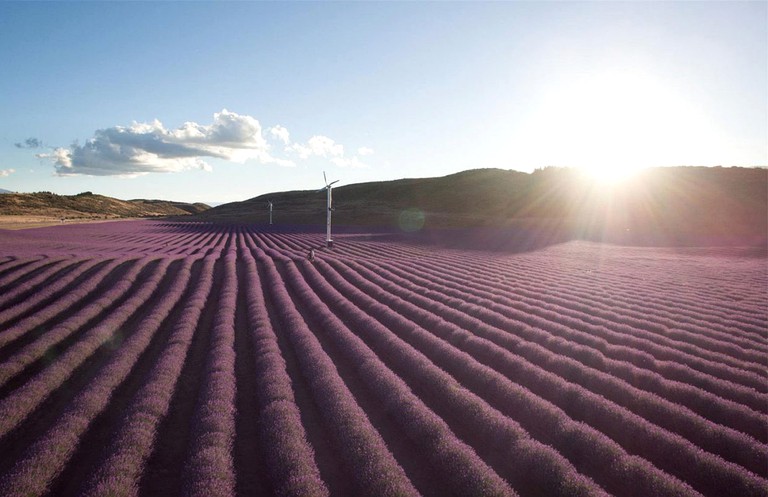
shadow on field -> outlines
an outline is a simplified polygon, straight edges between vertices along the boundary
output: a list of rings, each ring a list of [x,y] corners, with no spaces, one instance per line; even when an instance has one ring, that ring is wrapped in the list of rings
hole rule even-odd
[[[511,253],[534,251],[575,239],[567,233],[550,230],[543,230],[500,228],[446,228],[426,230],[415,233],[401,233],[349,235],[342,239],[347,240],[355,240],[399,242],[423,246],[432,246],[446,248]]]
[[[533,251],[576,239],[566,230],[529,228],[492,228],[488,227],[466,228],[437,228],[412,232],[408,232],[387,228],[344,226],[333,226],[333,242],[337,246],[346,242],[393,242],[421,246],[512,253]],[[221,233],[228,232],[236,226],[254,233],[294,234],[308,234],[317,235],[320,240],[325,240],[325,227],[306,225],[276,225],[210,222],[202,223],[166,222],[161,225],[169,231],[191,233]]]
[[[731,255],[751,257],[768,257],[768,244],[764,238],[741,236],[708,236],[675,232],[666,234],[660,230],[648,230],[608,229],[602,226],[598,229],[564,224],[553,223],[548,225],[524,225],[501,227],[432,228],[409,232],[387,227],[333,226],[333,239],[336,246],[348,242],[373,242],[402,243],[416,246],[507,253],[518,253],[540,250],[551,246],[578,240],[624,246],[655,247],[673,248],[682,252],[696,253],[697,248],[709,253],[713,250],[722,251],[724,255]],[[307,234],[317,236],[320,243],[325,241],[325,226],[311,225],[276,225],[245,223],[165,221],[158,225],[164,231],[182,233],[226,233],[237,227],[253,233],[292,234]]]

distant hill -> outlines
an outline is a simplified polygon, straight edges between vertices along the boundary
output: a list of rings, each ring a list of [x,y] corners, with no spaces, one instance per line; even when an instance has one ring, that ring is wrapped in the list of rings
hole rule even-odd
[[[197,214],[209,209],[207,205],[198,203],[192,204],[159,200],[149,200],[139,199],[126,201],[86,192],[75,195],[59,195],[48,192],[38,192],[36,193],[11,193],[0,196],[0,215],[27,216],[48,216],[72,219],[82,219],[140,217],[171,216]]]
[[[624,184],[612,187],[595,183],[575,169],[547,168],[528,173],[497,169],[476,169],[441,177],[355,184],[334,188],[334,226],[363,226],[405,231],[432,230],[436,228],[501,228],[522,231],[547,231],[556,238],[578,238],[624,243],[661,245],[734,244],[760,245],[768,243],[768,168],[675,167],[649,169]],[[221,205],[195,215],[197,219],[214,221],[268,223],[267,201],[274,201],[274,222],[278,225],[324,225],[326,194],[313,191],[290,191],[263,195],[244,201]]]
[[[5,194],[14,193],[12,191],[0,188],[0,194]]]

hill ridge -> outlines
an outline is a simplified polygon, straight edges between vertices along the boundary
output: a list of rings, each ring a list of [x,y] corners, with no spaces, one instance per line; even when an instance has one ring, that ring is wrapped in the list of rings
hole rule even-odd
[[[581,170],[555,167],[539,169],[531,173],[490,168],[468,170],[441,177],[411,178],[344,185],[334,188],[333,226],[377,227],[390,230],[415,231],[450,228],[501,228],[548,231],[559,238],[592,240],[649,245],[764,245],[768,244],[768,169],[756,167],[688,167],[648,168],[630,181],[612,186],[602,185],[587,177]],[[264,194],[244,201],[220,205],[193,216],[198,220],[268,224],[268,201],[274,201],[273,219],[276,225],[325,225],[325,195],[311,189]]]
[[[84,192],[74,195],[59,195],[51,192],[43,191],[32,193],[9,193],[0,195],[0,215],[7,216],[40,216],[57,217],[65,219],[87,219],[104,218],[108,219],[134,217],[179,216],[199,213],[210,208],[207,204],[145,199],[122,200],[89,192]]]

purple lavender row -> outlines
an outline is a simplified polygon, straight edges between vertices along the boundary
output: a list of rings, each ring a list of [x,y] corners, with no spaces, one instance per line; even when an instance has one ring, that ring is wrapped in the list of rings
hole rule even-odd
[[[587,287],[580,278],[568,278],[566,288],[563,284],[563,274],[573,274],[567,271],[572,270],[578,275],[578,265],[572,268],[570,266],[560,267],[559,253],[555,251],[545,254],[547,258],[535,256],[514,259],[523,260],[524,264],[511,264],[507,258],[502,265],[499,259],[487,259],[483,265],[486,274],[491,275],[507,274],[525,277],[525,274],[519,273],[518,269],[522,268],[536,277],[526,279],[526,284],[534,284],[544,281],[549,285],[548,290],[565,291],[571,290],[580,294],[594,287]],[[639,305],[650,301],[655,293],[666,293],[659,285],[651,285],[638,286],[639,280],[635,279],[630,289],[626,288],[627,280],[623,278],[620,282],[607,273],[601,273],[600,284],[600,290],[617,290],[613,293],[623,294],[640,287],[641,293],[634,295],[638,298],[634,302]],[[697,297],[697,305],[692,307],[688,306],[690,299],[682,300],[674,296],[681,289],[677,286],[671,289],[675,294],[671,294],[668,299],[657,303],[661,303],[665,306],[673,305],[669,308],[677,313],[684,305],[694,313],[701,313],[698,303],[709,302],[713,300]],[[722,309],[727,309],[727,303],[718,298],[714,301],[716,308],[711,312],[718,312]],[[609,305],[613,303],[605,299],[605,294],[595,294],[595,301],[601,302],[606,301]],[[546,264],[537,263],[545,260],[557,262],[554,269],[552,263]],[[627,273],[623,268],[611,268],[620,271],[619,275]],[[761,333],[765,337],[765,329]],[[478,264],[475,269],[481,269]]]
[[[625,306],[628,301],[636,308],[641,315],[655,309],[668,309],[674,317],[680,312],[704,318],[706,322],[718,323],[732,327],[736,316],[744,328],[739,334],[741,336],[766,339],[764,312],[762,321],[749,318],[742,320],[742,308],[730,308],[720,299],[713,300],[701,298],[694,300],[693,296],[684,299],[677,296],[682,289],[678,287],[668,290],[652,288],[638,284],[638,278],[634,279],[632,286],[628,287],[626,279],[616,282],[606,281],[602,275],[598,286],[581,281],[577,278],[569,278],[564,282],[562,270],[552,272],[542,271],[536,266],[528,264],[521,273],[514,270],[508,272],[517,276],[536,275],[525,280],[525,284],[533,286],[543,284],[546,291],[577,297],[586,294],[598,305],[610,308],[616,304],[613,299],[608,299],[605,292],[609,292],[612,297],[621,296]],[[499,275],[498,268],[486,270],[485,275]],[[702,315],[702,305],[706,307],[706,314]],[[655,297],[656,294],[664,295],[664,298]],[[693,299],[695,305],[690,304]]]
[[[35,261],[25,266],[19,271],[0,279],[0,288],[10,287],[0,295],[0,306],[14,297],[22,291],[26,291],[45,280],[47,278],[73,263],[72,258],[64,257],[53,257]],[[24,286],[23,290],[19,288]]]
[[[272,250],[280,252],[280,247],[275,242],[273,238],[267,233],[258,233],[257,238],[260,242],[264,250]]]
[[[659,308],[642,308],[626,300],[626,296],[613,298],[611,306],[598,304],[590,295],[561,293],[557,295],[550,294],[542,295],[546,290],[543,286],[537,288],[534,283],[526,288],[514,283],[516,295],[523,295],[532,299],[571,309],[571,314],[595,324],[616,322],[646,331],[651,339],[689,351],[696,355],[715,353],[709,356],[716,361],[738,358],[742,361],[758,362],[767,349],[765,345],[743,336],[741,330],[730,325],[720,330],[714,330],[714,325],[700,319],[703,308],[699,309],[696,317],[685,314],[679,308],[675,314]],[[566,294],[569,298],[563,298]]]
[[[48,350],[71,335],[105,310],[115,301],[127,293],[137,281],[138,275],[150,261],[141,260],[134,263],[121,281],[98,299],[92,302],[74,315],[66,318],[37,339],[22,348],[0,364],[0,386],[4,385],[13,377],[25,369],[29,365],[43,357]],[[65,308],[58,304],[59,312],[63,312]]]
[[[146,381],[134,396],[124,417],[105,451],[106,457],[101,461],[84,487],[84,495],[95,497],[106,496],[136,496],[139,492],[139,484],[146,462],[152,451],[160,424],[167,413],[198,323],[213,286],[213,276],[216,257],[207,257],[203,259],[199,278],[191,282],[190,294],[181,302],[183,306],[164,349],[148,373]],[[182,289],[177,287],[176,292]]]
[[[470,422],[463,430],[466,436],[482,437],[476,442],[478,447],[490,446],[514,463],[507,478],[514,482],[522,494],[534,493],[538,490],[544,495],[571,494],[570,489],[556,487],[569,479],[549,469],[556,464],[582,473],[610,492],[622,495],[698,495],[688,485],[656,468],[646,460],[629,454],[616,443],[595,429],[571,419],[558,407],[539,397],[434,335],[441,332],[435,322],[427,330],[392,310],[385,304],[379,302],[385,292],[348,273],[350,284],[332,273],[330,266],[343,272],[342,264],[331,263],[324,272],[335,287],[344,290],[344,296],[382,324],[375,328],[390,329],[410,346],[399,345],[394,366],[404,374],[413,371],[411,382],[427,392],[439,391],[437,385],[446,385],[443,395],[448,398],[457,391],[446,387],[458,380],[486,411],[493,412],[506,421],[478,420],[478,409],[433,399],[433,408],[444,417],[452,416],[459,422]],[[539,444],[540,450],[526,454],[527,461],[514,457],[517,446],[500,428],[512,422],[536,438],[528,440],[528,444]],[[450,328],[453,338],[458,342],[477,340],[468,332],[444,322],[439,327]],[[429,367],[408,365],[404,358],[423,354],[431,362]],[[396,356],[392,350],[381,349],[380,356]],[[473,416],[462,416],[462,411],[472,412]],[[447,380],[446,373],[457,379]],[[372,323],[367,328],[375,329]]]
[[[738,339],[750,347],[754,345],[765,346],[766,337],[766,313],[758,307],[750,307],[749,303],[745,302],[737,309],[725,309],[716,302],[703,302],[697,306],[692,305],[687,302],[676,302],[666,298],[661,298],[651,295],[647,295],[647,299],[641,302],[647,306],[662,310],[673,319],[677,312],[685,313],[686,316],[694,316],[702,322],[701,327],[711,326],[720,331],[720,335],[728,338],[728,332],[732,333]],[[639,298],[643,295],[640,291],[633,294],[627,295],[626,299]],[[633,304],[637,312],[643,312],[644,307]]]
[[[444,287],[440,290],[437,277],[416,286],[413,282],[419,278],[411,274],[401,273],[391,268],[386,273],[382,268],[376,274],[381,275],[379,280],[393,292],[397,293],[401,289],[430,297],[430,300],[442,303],[448,309],[461,311],[455,319],[467,316],[474,317],[501,330],[516,329],[516,334],[496,334],[493,340],[498,344],[508,348],[518,349],[521,343],[520,338],[524,338],[553,351],[552,357],[577,359],[586,365],[602,371],[613,362],[598,356],[597,352],[576,344],[539,337],[546,331],[518,325],[487,306],[469,303],[470,297],[461,292],[448,296]],[[745,407],[705,397],[697,399],[696,404],[706,406],[707,410],[716,412],[715,421],[747,433],[763,443],[768,442],[768,422],[764,417]],[[654,399],[653,395],[633,392],[617,396],[628,403],[632,398],[632,405],[636,406],[640,398]],[[682,396],[675,387],[681,385],[672,383],[672,390],[665,395],[673,404],[678,404],[677,400]],[[575,364],[564,368],[570,378]],[[657,416],[663,421],[670,422],[671,418],[665,414]],[[610,374],[600,373],[607,379],[617,376],[612,370]],[[633,371],[631,378],[639,376],[641,372]],[[724,408],[716,410],[712,407],[725,404]],[[553,359],[546,359],[547,369]],[[591,378],[598,371],[587,374]],[[524,350],[532,350],[528,344]],[[709,433],[709,429],[701,433]]]
[[[203,231],[202,234],[198,233],[199,240],[200,240],[198,245],[200,250],[208,250],[212,246],[220,246],[222,241],[221,234],[213,231],[207,233]]]
[[[765,368],[756,367],[768,351],[762,344],[735,335],[741,331],[734,327],[721,331],[709,331],[712,327],[707,325],[704,321],[685,315],[681,312],[676,315],[673,321],[671,313],[658,310],[647,310],[641,315],[639,310],[632,313],[638,313],[633,317],[628,310],[632,308],[626,306],[607,310],[600,310],[583,301],[566,300],[556,296],[546,296],[540,300],[554,309],[565,307],[570,308],[573,315],[596,325],[615,323],[630,326],[640,331],[649,339],[662,345],[666,345],[690,354],[718,362],[723,362],[746,369],[753,368],[753,372],[766,376]],[[620,298],[615,300],[615,305],[619,306],[623,303]]]
[[[188,496],[223,497],[234,495],[235,477],[232,453],[235,429],[235,407],[236,385],[235,375],[234,324],[238,288],[236,270],[236,252],[230,248],[223,256],[224,273],[221,288],[217,288],[219,298],[213,325],[202,383],[192,422],[188,458],[185,464],[183,476],[183,494]]]
[[[59,258],[61,259],[51,261],[51,264],[39,270],[36,275],[28,277],[19,276],[12,284],[10,290],[0,293],[0,310],[8,307],[8,304],[26,293],[31,293],[49,280],[53,279],[57,280],[63,278],[65,274],[70,273],[80,265],[84,264],[88,260],[77,258]]]
[[[661,326],[661,331],[669,327],[680,326],[693,334],[685,338],[691,343],[701,342],[710,346],[724,340],[726,344],[731,342],[743,349],[750,350],[756,346],[765,348],[765,342],[760,340],[754,335],[755,325],[746,323],[737,324],[733,318],[738,318],[740,313],[735,311],[725,316],[712,304],[693,307],[679,304],[672,308],[670,302],[645,293],[631,292],[627,290],[622,295],[604,303],[600,297],[595,299],[589,294],[590,301],[594,300],[594,308],[609,312],[618,309],[622,315],[634,316],[634,322],[643,322],[649,317],[656,326]],[[557,288],[557,295],[549,293],[548,298],[556,298],[560,295],[576,298],[585,293],[576,288]],[[541,287],[537,288],[535,282],[529,290],[535,293]],[[705,333],[707,337],[698,337],[699,332]],[[587,304],[583,304],[589,312],[591,310]],[[550,287],[550,292],[555,288]]]
[[[57,275],[54,281],[46,283],[43,287],[39,286],[42,281],[34,284],[29,285],[25,284],[19,285],[16,292],[9,292],[7,301],[24,293],[36,290],[33,294],[27,296],[23,301],[11,306],[7,307],[0,312],[0,323],[16,319],[26,311],[35,307],[54,295],[60,292],[70,284],[99,263],[100,261],[96,259],[75,260],[66,275]]]
[[[511,318],[523,321],[530,325],[548,321],[568,326],[573,334],[570,339],[608,351],[618,358],[622,358],[640,366],[656,369],[665,376],[701,386],[706,389],[709,384],[719,395],[746,403],[752,406],[765,404],[767,398],[763,393],[768,387],[763,374],[747,371],[739,367],[727,366],[723,362],[736,360],[722,354],[718,354],[719,361],[706,360],[672,348],[656,344],[659,340],[638,339],[627,335],[636,331],[624,325],[615,325],[616,332],[600,326],[586,325],[582,322],[569,317],[566,310],[549,311],[540,309],[525,303],[517,303],[502,296],[506,305],[490,303],[478,296],[472,295],[472,300],[480,305],[493,307]],[[456,292],[467,293],[461,285],[454,283],[450,284]],[[625,341],[635,345],[635,349],[629,348],[622,345]],[[740,367],[751,365],[739,362]],[[667,359],[661,362],[656,358]],[[478,289],[476,293],[484,293]]]
[[[165,270],[169,266],[170,260],[161,260],[150,276],[140,283],[127,300],[107,314],[102,321],[96,323],[74,344],[43,370],[6,397],[0,400],[0,437],[13,429],[53,391],[64,383],[75,369],[101,346],[113,337],[157,288]],[[5,380],[11,377],[10,373],[21,368],[39,358],[53,345],[57,343],[73,332],[79,324],[74,319],[52,330],[1,365]],[[132,290],[133,283],[124,282],[117,286],[123,287],[118,292],[119,296]],[[112,300],[111,299],[95,303],[94,307],[100,312],[102,308],[106,308]],[[84,314],[83,324],[96,314]]]
[[[660,428],[640,417],[606,400],[601,396],[569,383],[554,374],[531,365],[486,340],[463,341],[462,334],[467,338],[474,336],[463,329],[479,330],[485,324],[462,313],[453,313],[458,326],[443,320],[442,316],[451,315],[452,308],[405,290],[402,297],[387,298],[386,304],[429,328],[433,333],[466,345],[476,359],[489,365],[493,372],[503,372],[505,376],[518,379],[522,385],[559,406],[576,419],[580,419],[609,436],[629,452],[644,457],[662,469],[691,484],[700,491],[717,494],[730,489],[740,495],[759,495],[768,488],[765,481],[736,464],[727,462],[720,457],[706,452],[683,438]],[[731,454],[750,466],[758,475],[768,460],[768,449],[755,441],[750,445],[747,439],[741,447],[751,451],[746,458],[736,451]],[[441,344],[432,334],[425,334],[424,348],[433,351],[439,350]],[[447,358],[443,366],[446,370],[460,360],[460,355],[454,351],[455,359]],[[355,281],[364,286],[374,277],[367,274]],[[489,397],[499,401],[505,397],[498,392],[488,392]],[[466,374],[466,382],[476,382],[477,374]],[[510,405],[506,412],[517,412],[520,406]],[[562,452],[571,448],[553,441]],[[481,389],[486,382],[479,381],[476,388]],[[553,434],[557,431],[551,428],[544,433]],[[419,308],[409,302],[419,302]],[[381,278],[376,282],[388,283]],[[379,294],[389,295],[379,289]],[[448,347],[446,356],[452,351]]]
[[[30,257],[24,256],[7,263],[2,268],[4,274],[0,278],[0,288],[13,284],[21,277],[40,267],[50,263],[51,258],[39,255]]]
[[[647,300],[648,304],[668,309],[673,313],[679,309],[695,315],[700,311],[699,307],[703,304],[708,307],[707,321],[720,316],[729,324],[731,315],[741,313],[745,304],[756,301],[754,289],[763,286],[759,283],[752,283],[746,292],[740,292],[739,298],[744,299],[737,304],[730,304],[727,300],[723,300],[721,295],[715,294],[702,295],[700,291],[703,287],[683,288],[679,284],[671,285],[667,284],[662,286],[641,282],[639,278],[635,278],[632,287],[625,289],[620,282],[615,282],[608,286],[609,289],[618,291],[629,299],[635,299],[638,305],[645,305]],[[743,271],[736,276],[740,281],[745,281],[749,275],[757,273],[753,270]],[[649,276],[642,269],[639,273],[629,272],[630,277],[637,277]],[[730,291],[736,290],[730,281],[727,285]],[[759,326],[753,319],[747,318],[745,322],[750,322]],[[757,333],[765,338],[766,330]],[[759,269],[759,262],[754,263],[754,269]],[[655,296],[664,294],[664,299]],[[729,271],[734,269],[729,266]],[[683,277],[687,274],[681,273]]]
[[[513,495],[515,491],[478,456],[472,448],[457,438],[444,421],[426,407],[422,401],[412,392],[405,382],[392,372],[329,308],[342,315],[349,321],[364,326],[372,326],[368,317],[342,300],[311,268],[307,268],[309,285],[294,264],[286,264],[285,269],[290,284],[307,312],[343,355],[346,362],[357,365],[355,371],[384,409],[389,412],[406,435],[417,445],[431,468],[430,479],[443,483],[457,495]],[[568,489],[570,495],[592,495],[594,487],[575,485]],[[564,472],[565,477],[572,477],[571,481],[579,481],[575,475]],[[382,332],[371,327],[370,333]],[[480,424],[484,424],[482,419],[475,419]]]
[[[276,250],[283,251],[292,250],[287,243],[286,244],[282,234],[278,235],[271,233],[264,233],[260,235],[264,241],[267,248],[271,248]]]
[[[708,358],[716,363],[723,362],[735,362],[734,367],[757,367],[756,372],[761,372],[762,383],[765,383],[765,368],[759,366],[764,354],[705,338],[707,345],[716,349],[712,353],[703,342],[687,346],[681,342],[660,336],[665,334],[666,328],[658,324],[654,324],[647,322],[654,316],[646,313],[643,320],[630,317],[624,313],[618,314],[612,310],[600,310],[585,301],[585,295],[573,295],[570,301],[547,293],[549,288],[526,282],[526,287],[513,281],[506,284],[492,283],[489,274],[471,272],[458,266],[448,274],[449,268],[437,261],[422,271],[432,274],[438,269],[446,269],[440,273],[444,279],[452,281],[452,286],[463,289],[471,288],[474,293],[508,306],[519,304],[520,307],[529,305],[533,308],[540,308],[539,315],[552,318],[553,314],[547,312],[547,303],[556,304],[548,310],[557,310],[554,314],[558,320],[563,317],[582,320],[596,326],[602,325],[624,333],[629,332],[643,339],[682,350],[687,349],[686,353],[692,353],[694,357]],[[727,354],[729,350],[742,355],[741,360]],[[404,263],[410,267],[414,264]],[[752,364],[744,362],[752,360]],[[529,307],[523,311],[529,312]],[[580,305],[579,309],[572,308]],[[497,296],[500,292],[504,296]]]
[[[312,247],[316,245],[312,240],[308,239],[305,235],[301,234],[293,233],[287,233],[283,235],[283,238],[291,242],[292,248],[305,251]]]
[[[418,493],[394,458],[384,442],[350,392],[336,370],[335,366],[326,354],[296,308],[290,296],[273,260],[260,251],[256,252],[257,261],[263,264],[268,286],[282,329],[294,349],[304,377],[308,384],[327,427],[333,435],[335,445],[342,463],[351,470],[352,483],[355,495],[390,496],[418,495]]]
[[[224,249],[227,242],[227,238],[224,233],[219,232],[215,232],[210,235],[209,240],[202,248],[201,246],[201,252],[206,255],[210,255]]]
[[[768,396],[751,387],[760,384],[759,380],[743,371],[716,365],[710,362],[699,361],[687,355],[683,358],[693,362],[703,363],[713,369],[739,377],[750,385],[745,385],[694,369],[688,365],[672,362],[681,355],[675,351],[646,343],[644,344],[669,360],[660,360],[648,352],[623,345],[621,334],[608,331],[601,327],[585,326],[585,332],[565,325],[571,322],[565,317],[548,319],[535,315],[536,309],[531,306],[519,304],[520,309],[499,305],[477,297],[468,292],[443,288],[442,291],[456,298],[496,312],[516,323],[516,327],[527,326],[543,330],[574,343],[588,346],[603,353],[606,357],[630,363],[640,368],[657,372],[670,380],[683,382],[711,392],[721,397],[739,402],[759,412],[768,402]],[[419,283],[427,288],[434,287],[434,282],[422,278]],[[630,337],[624,337],[625,342],[635,341]],[[610,342],[604,336],[610,336]]]
[[[562,339],[555,339],[544,336],[534,328],[514,322],[496,313],[490,322],[504,330],[515,329],[518,335],[560,355],[577,360],[588,366],[620,379],[638,388],[662,397],[676,404],[680,404],[717,423],[733,427],[756,438],[764,443],[768,440],[768,424],[763,417],[751,409],[687,384],[665,379],[657,373],[640,369],[633,365],[605,357],[597,350]],[[433,297],[454,308],[469,312],[465,307],[465,303],[468,298],[464,293],[456,292],[445,293],[443,289],[443,293],[437,292]],[[435,276],[428,284],[423,282],[418,286],[414,286],[412,274],[408,273],[410,281],[399,280],[401,285],[408,285],[411,290],[422,294],[433,290],[433,283],[441,280]],[[514,335],[502,339],[499,343],[509,348],[518,346],[504,341],[516,339]],[[391,279],[394,274],[404,275],[404,273],[393,273],[385,277]]]
[[[625,324],[632,327],[649,332],[648,336],[655,341],[685,350],[686,344],[692,344],[687,350],[695,355],[707,354],[711,351],[716,352],[709,357],[716,361],[736,359],[760,364],[768,350],[765,344],[759,345],[754,342],[734,337],[732,333],[740,331],[732,327],[721,332],[711,333],[712,337],[706,336],[711,325],[697,318],[682,315],[679,311],[675,314],[655,309],[651,311],[647,309],[635,310],[636,306],[631,303],[625,303],[620,297],[612,300],[611,307],[597,303],[593,297],[582,294],[571,294],[569,299],[563,298],[561,291],[557,296],[548,292],[552,289],[541,284],[528,282],[524,285],[515,281],[504,284],[494,283],[487,274],[470,273],[458,267],[449,274],[445,271],[440,271],[445,278],[474,289],[485,290],[488,295],[492,295],[491,291],[504,291],[507,295],[514,291],[516,300],[522,297],[522,302],[529,303],[554,304],[559,312],[567,311],[569,315],[597,325],[602,324],[609,326],[613,323]],[[446,268],[437,263],[428,269]],[[616,312],[617,305],[621,305],[621,314]],[[678,329],[687,326],[688,331]],[[764,366],[761,374],[766,375]]]
[[[40,495],[47,491],[51,483],[61,472],[74,454],[80,438],[96,417],[106,408],[114,391],[132,370],[140,355],[144,352],[163,321],[180,299],[189,278],[191,260],[185,260],[181,268],[172,273],[168,291],[154,301],[155,305],[136,327],[136,331],[130,335],[107,363],[81,393],[74,398],[65,411],[48,430],[29,447],[7,475],[0,482],[0,495],[11,496]]]
[[[301,422],[301,416],[293,392],[290,377],[269,318],[262,287],[255,261],[249,252],[243,251],[241,255],[245,268],[247,284],[245,290],[247,302],[247,314],[254,345],[255,369],[253,373],[259,380],[256,394],[260,413],[257,422],[259,436],[264,448],[266,464],[275,495],[286,496],[327,497],[329,493],[322,479],[314,459],[314,452],[306,437],[306,433]]]
[[[471,303],[486,309],[492,309],[501,315],[510,316],[499,309],[505,308],[487,300],[494,297],[487,292],[474,288],[469,292],[451,279],[449,284],[445,282],[448,277],[430,270],[424,270],[420,272],[423,277],[414,276],[414,267],[400,264],[388,265],[389,269],[400,277],[409,280],[401,283],[408,286],[410,290],[420,293],[435,290],[441,298],[448,299],[447,304],[452,307],[463,306],[467,303]],[[532,329],[511,320],[506,320],[497,325],[503,329],[518,328],[528,332],[523,335],[535,341],[544,346],[562,354],[567,354],[567,344],[562,348],[553,347],[559,342],[549,339],[537,338]],[[592,352],[585,348],[577,354],[585,364],[604,371],[607,364],[619,364],[614,361],[601,356],[597,357],[598,351]],[[677,404],[679,397],[676,386],[678,382],[671,382],[672,391],[665,392],[654,389],[655,393],[660,394]],[[638,372],[624,378],[636,386],[647,389],[650,384],[656,385],[658,381],[638,381]],[[758,422],[750,433],[766,433],[766,424]],[[734,413],[728,412],[717,418],[717,422],[726,422],[731,420]],[[699,406],[708,406],[713,401],[701,399],[695,403]],[[547,327],[541,324],[542,331],[549,331]],[[484,299],[474,296],[482,294]],[[571,345],[579,350],[575,343]],[[694,405],[689,406],[696,410]],[[708,417],[706,412],[701,413]],[[505,301],[510,301],[505,296]]]
[[[167,252],[187,255],[195,249],[205,246],[208,236],[190,228],[185,230],[175,229],[170,229],[166,227],[159,230],[159,235],[153,234],[156,238],[148,243],[157,249],[161,247],[165,248]]]
[[[24,318],[0,334],[0,349],[31,330],[60,315],[92,293],[106,277],[120,266],[129,263],[130,259],[116,259],[110,261],[102,267],[64,295],[49,304],[44,308]],[[41,291],[40,296],[20,304],[21,308],[20,313],[28,309],[27,305],[31,305],[36,302],[41,302],[49,299],[56,294],[56,290],[51,286]],[[87,271],[84,267],[80,273]],[[59,319],[66,319],[62,315]]]
[[[180,254],[187,255],[198,250],[202,246],[201,242],[204,242],[204,237],[198,236],[200,235],[195,233],[180,234],[169,234],[161,240],[155,246],[157,247],[164,243],[167,247],[169,253]],[[167,239],[167,243],[163,241]]]

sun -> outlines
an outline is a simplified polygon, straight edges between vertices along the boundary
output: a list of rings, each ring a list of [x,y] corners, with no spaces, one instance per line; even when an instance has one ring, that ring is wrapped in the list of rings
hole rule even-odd
[[[590,180],[600,185],[612,186],[621,184],[631,180],[643,169],[641,167],[632,165],[612,164],[604,165],[598,164],[591,166],[581,166],[580,168]]]
[[[555,81],[542,91],[542,97],[528,122],[526,133],[521,143],[530,150],[530,156],[552,165],[581,168],[598,183],[610,185],[630,180],[642,169],[649,167],[709,163],[716,154],[713,148],[720,140],[716,127],[706,115],[673,85],[643,71],[628,69],[614,69],[581,75],[568,79]]]

